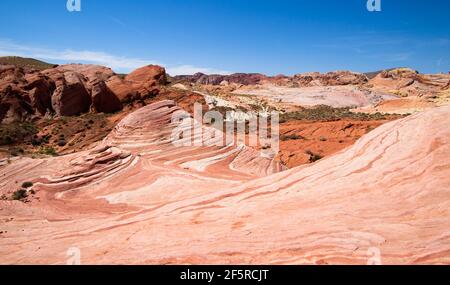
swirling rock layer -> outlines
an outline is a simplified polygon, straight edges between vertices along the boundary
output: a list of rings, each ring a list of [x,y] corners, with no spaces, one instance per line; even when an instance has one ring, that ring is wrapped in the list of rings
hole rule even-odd
[[[276,173],[280,168],[272,161],[245,147],[174,147],[168,135],[175,126],[170,115],[180,110],[171,101],[164,101],[144,107],[128,116],[93,150],[51,159],[20,159],[0,168],[0,195],[14,189],[23,181],[33,181],[36,194],[28,204],[16,201],[0,201],[0,263],[27,264],[31,263],[64,264],[68,258],[67,250],[73,247],[80,248],[82,264],[135,263],[154,264],[229,263],[252,264],[268,263],[275,264],[366,264],[378,252],[378,262],[386,264],[450,264],[450,107],[443,107],[388,123],[367,134],[348,149],[314,164]]]

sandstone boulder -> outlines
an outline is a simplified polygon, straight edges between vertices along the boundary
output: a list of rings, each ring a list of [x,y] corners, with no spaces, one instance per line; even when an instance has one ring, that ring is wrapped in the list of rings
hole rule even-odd
[[[95,111],[100,112],[111,113],[122,109],[122,104],[118,98],[108,87],[104,81],[100,80],[96,80],[90,83],[91,87],[91,92],[92,104]]]
[[[136,90],[134,90],[132,84],[118,76],[112,76],[106,83],[107,87],[116,95],[120,102],[129,102],[135,99],[138,99],[140,96]]]
[[[44,73],[55,81],[58,88],[55,92],[52,97],[53,104],[73,104],[77,107],[72,111],[68,111],[63,105],[62,110],[67,110],[62,112],[55,109],[56,113],[62,115],[73,115],[88,111],[92,103],[93,110],[100,112],[114,112],[120,110],[122,106],[118,98],[107,86],[105,81],[115,76],[114,72],[109,68],[96,65],[72,64],[62,65],[52,69],[45,70]],[[67,93],[65,96],[67,103],[61,103],[61,90],[67,90],[64,92],[71,92],[75,97],[70,100]],[[73,80],[69,89],[64,82],[67,82],[66,74]],[[80,90],[77,95],[74,90]]]
[[[60,77],[56,82],[56,89],[52,96],[52,105],[57,115],[63,116],[67,116],[78,115],[81,113],[89,111],[89,108],[92,102],[91,96],[89,94],[84,85],[85,80],[82,75],[75,72],[68,71],[63,74],[63,77]]]
[[[410,69],[411,68],[397,68],[395,69],[382,71],[379,75],[379,77],[384,78],[390,78],[394,79],[405,78],[414,78],[418,75],[418,71]]]
[[[11,84],[16,85],[24,84],[25,83],[24,76],[25,71],[22,68],[16,67],[12,65],[0,65],[0,86],[5,85],[3,86]]]
[[[70,71],[75,72],[81,74],[86,78],[88,82],[98,80],[105,81],[116,74],[110,68],[102,66],[90,64],[68,64],[66,65],[61,65],[53,69],[57,71],[63,72]]]
[[[30,103],[26,101],[27,98],[24,93],[21,89],[10,87],[12,86],[8,86],[0,91],[0,123],[11,123],[15,121],[23,121],[29,116],[33,114],[33,109],[30,104]]]
[[[166,76],[165,69],[159,66],[153,65],[149,65],[144,67],[137,69],[128,75],[123,79],[118,76],[111,77],[106,83],[108,87],[117,97],[122,102],[130,102],[159,94],[159,90],[158,86],[166,83]]]
[[[98,112],[114,112],[122,109],[122,102],[142,99],[159,93],[159,85],[166,83],[166,74],[164,68],[154,65],[145,66],[134,71],[124,78],[119,77],[109,68],[97,65],[83,64],[66,64],[42,70],[25,69],[12,65],[0,65],[0,89],[2,96],[1,117],[3,121],[7,117],[11,120],[24,120],[33,115],[44,115],[48,113],[55,113],[61,116],[78,115],[91,109]]]
[[[132,72],[125,77],[126,80],[135,83],[146,83],[150,85],[152,85],[151,83],[153,82],[158,85],[165,84],[166,82],[166,73],[164,68],[156,65],[149,65],[137,69]]]
[[[28,95],[29,95],[32,107],[36,110],[39,114],[44,115],[48,112],[53,112],[52,103],[52,95],[56,87],[54,82],[46,76],[40,73],[26,74],[25,76],[27,83],[24,90],[28,90]]]

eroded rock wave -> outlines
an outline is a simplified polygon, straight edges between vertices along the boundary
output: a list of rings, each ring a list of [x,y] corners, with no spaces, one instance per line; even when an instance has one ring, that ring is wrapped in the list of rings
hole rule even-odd
[[[392,263],[423,264],[450,263],[450,161],[450,107],[442,107],[386,124],[367,134],[350,148],[310,166],[304,166],[259,178],[255,177],[270,173],[267,167],[252,174],[238,169],[261,165],[261,161],[246,159],[251,151],[238,146],[183,148],[175,147],[167,141],[166,136],[172,126],[168,117],[178,108],[168,101],[143,108],[127,117],[95,150],[48,160],[22,159],[0,168],[2,192],[27,179],[34,181],[39,200],[28,203],[1,201],[2,235],[0,241],[0,263],[65,263],[67,250],[72,247],[80,248],[82,264],[101,263],[137,263],[156,264],[227,263],[318,264],[337,263],[341,264]],[[71,185],[55,191],[56,185]]]

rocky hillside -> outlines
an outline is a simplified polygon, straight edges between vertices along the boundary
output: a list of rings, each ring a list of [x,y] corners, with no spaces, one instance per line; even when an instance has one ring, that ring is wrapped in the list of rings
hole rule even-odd
[[[266,83],[273,83],[279,85],[292,87],[307,86],[324,86],[347,85],[354,84],[352,85],[364,84],[369,80],[365,75],[348,71],[337,71],[324,74],[317,72],[298,74],[291,77],[282,75],[272,76],[268,76],[257,73],[236,73],[229,75],[208,75],[201,73],[197,73],[193,75],[186,75],[174,76],[173,79],[176,82],[181,82],[205,85],[226,85],[230,84],[247,85],[256,85]]]
[[[90,111],[111,113],[122,109],[123,105],[135,100],[141,100],[159,93],[159,86],[165,83],[165,71],[162,67],[151,65],[143,67],[131,73],[124,78],[115,74],[111,69],[102,66],[92,65],[70,64],[39,70],[26,68],[14,65],[0,65],[0,122],[7,123],[18,121],[25,121],[34,117],[55,115],[60,116],[69,116],[82,114]]]
[[[176,82],[183,82],[199,84],[206,85],[216,85],[232,83],[246,85],[253,85],[258,84],[262,81],[270,78],[262,74],[256,73],[236,73],[229,75],[218,75],[216,74],[208,75],[201,73],[197,73],[193,75],[181,75],[172,77],[172,80]]]
[[[5,57],[0,57],[0,65],[15,65],[15,66],[27,69],[31,69],[42,70],[58,66],[56,65],[45,62],[31,58],[26,58],[14,56],[3,56]]]

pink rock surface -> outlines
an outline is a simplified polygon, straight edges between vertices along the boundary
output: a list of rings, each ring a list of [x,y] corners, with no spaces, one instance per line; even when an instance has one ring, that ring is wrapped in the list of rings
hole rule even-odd
[[[236,147],[174,147],[168,139],[174,126],[170,121],[171,114],[180,110],[171,101],[164,101],[144,107],[128,116],[93,150],[55,158],[41,159],[22,158],[0,167],[0,195],[16,189],[23,181],[32,181],[37,195],[28,203],[0,200],[0,264],[64,264],[68,258],[67,249],[74,247],[81,249],[81,264],[190,264],[194,263],[283,264],[367,264],[375,250],[380,252],[379,262],[386,264],[450,264],[450,107],[442,107],[386,124],[369,133],[348,149],[314,164],[276,173],[280,168],[273,161],[259,157],[254,150]]]

